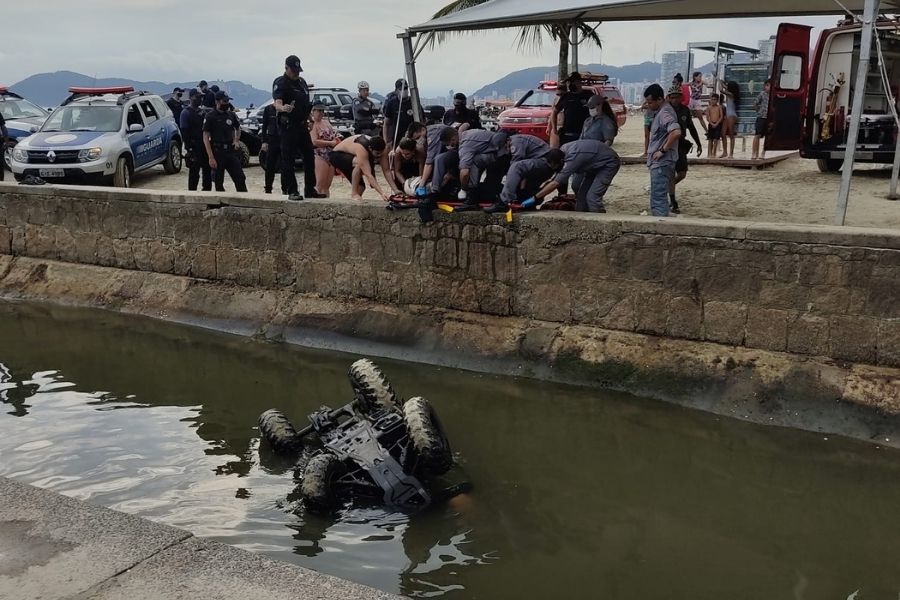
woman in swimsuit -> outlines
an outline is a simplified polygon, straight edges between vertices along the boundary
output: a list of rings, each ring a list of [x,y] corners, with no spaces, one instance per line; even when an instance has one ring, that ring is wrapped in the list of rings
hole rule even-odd
[[[727,81],[725,85],[723,92],[725,96],[725,118],[723,134],[723,153],[719,158],[733,158],[736,138],[738,115],[737,110],[740,103],[740,88],[738,83],[734,81]]]
[[[328,156],[329,152],[340,142],[341,138],[337,134],[325,115],[325,109],[324,105],[316,104],[312,110],[312,122],[310,130],[314,148],[315,159],[316,191],[328,198],[330,191],[330,187],[335,175],[335,168],[329,163]]]

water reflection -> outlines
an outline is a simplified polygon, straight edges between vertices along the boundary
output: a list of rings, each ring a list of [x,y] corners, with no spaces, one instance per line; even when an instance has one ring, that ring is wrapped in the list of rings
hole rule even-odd
[[[0,305],[0,474],[177,526],[240,547],[414,597],[525,599],[559,597],[561,588],[574,597],[635,598],[712,597],[743,598],[845,598],[859,588],[858,599],[896,597],[900,584],[893,558],[900,550],[900,453],[810,434],[761,428],[625,396],[384,361],[383,367],[401,394],[425,394],[435,404],[474,487],[473,493],[416,515],[392,514],[376,507],[346,506],[330,517],[306,513],[293,494],[293,465],[260,449],[255,419],[264,408],[278,407],[297,422],[322,404],[336,405],[350,399],[345,371],[355,357],[296,349],[102,313],[23,305]]]

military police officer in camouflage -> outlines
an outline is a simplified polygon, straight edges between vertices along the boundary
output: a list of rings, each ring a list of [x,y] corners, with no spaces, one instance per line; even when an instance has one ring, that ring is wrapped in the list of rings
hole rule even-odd
[[[369,97],[369,84],[365,80],[358,83],[358,96],[353,100],[352,107],[352,113],[354,121],[354,130],[355,134],[364,134],[372,137],[380,135],[382,131],[375,125],[375,120],[378,110],[375,105]]]

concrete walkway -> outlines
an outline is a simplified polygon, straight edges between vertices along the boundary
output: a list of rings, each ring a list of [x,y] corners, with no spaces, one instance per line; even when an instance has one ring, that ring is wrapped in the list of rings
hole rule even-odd
[[[334,599],[391,600],[399,597],[309,570],[273,560],[225,545],[195,538],[190,533],[80,501],[0,477],[0,600],[98,599],[103,600],[255,600]]]

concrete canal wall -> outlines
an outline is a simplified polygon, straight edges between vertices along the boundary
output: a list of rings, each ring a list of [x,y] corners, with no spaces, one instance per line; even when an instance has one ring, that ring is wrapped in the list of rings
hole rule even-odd
[[[577,214],[558,212],[516,216],[513,223],[480,214],[439,214],[434,223],[422,225],[414,211],[389,212],[382,204],[335,200],[294,203],[260,198],[105,189],[0,185],[0,293],[7,296],[69,301],[177,319],[244,323],[270,337],[313,340],[314,332],[328,332],[404,350],[403,357],[491,369],[492,360],[516,365],[514,372],[608,385],[680,400],[703,389],[740,406],[735,412],[749,413],[753,402],[805,397],[846,401],[900,414],[900,231]]]
[[[396,600],[400,597],[218,543],[196,538],[185,531],[114,511],[4,478],[0,479],[0,600],[188,600],[214,598],[218,600],[292,600],[298,598],[314,598],[324,600]]]

